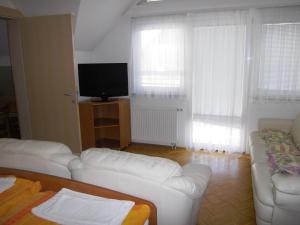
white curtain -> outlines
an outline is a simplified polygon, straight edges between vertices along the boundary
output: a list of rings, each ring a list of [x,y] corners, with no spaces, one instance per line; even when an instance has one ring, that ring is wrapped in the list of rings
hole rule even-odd
[[[186,146],[195,149],[216,150],[234,152],[244,152],[246,148],[246,136],[248,104],[254,102],[285,101],[300,101],[300,7],[282,7],[273,8],[194,13],[184,15],[137,18],[132,20],[132,61],[131,72],[133,94],[143,96],[181,98],[188,107],[182,106],[185,110],[187,117],[185,121]]]
[[[133,19],[132,24],[132,79],[132,90],[133,94],[138,95],[156,97],[183,97],[185,94],[185,69],[186,65],[185,60],[185,34],[185,16],[168,16]]]
[[[193,43],[192,60],[192,69],[193,79],[191,109],[192,107],[192,135],[191,146],[195,149],[237,151],[244,151],[244,123],[243,119],[245,102],[246,80],[245,72],[246,62],[246,32],[247,12],[243,11],[230,11],[226,12],[216,12],[196,14],[189,15],[192,27],[191,29]]]
[[[254,29],[253,36],[255,43],[253,47],[256,53],[254,59],[252,79],[253,77],[253,94],[253,100],[258,102],[299,101],[300,99],[300,7],[284,7],[280,8],[271,8],[256,10],[254,18]]]

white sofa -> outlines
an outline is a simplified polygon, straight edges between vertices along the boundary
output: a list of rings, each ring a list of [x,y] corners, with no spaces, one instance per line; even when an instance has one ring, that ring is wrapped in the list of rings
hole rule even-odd
[[[23,140],[0,138],[0,167],[12,168],[38,172],[70,179],[71,177],[71,173],[68,168],[69,162],[78,156],[73,155],[70,149],[66,145],[59,143],[44,141]]]
[[[261,139],[258,131],[256,131],[251,133],[249,143],[251,158],[252,181],[257,225],[300,225],[300,175],[291,175],[273,174],[268,164],[268,159],[266,153],[267,148],[263,139]],[[294,140],[300,144],[300,114],[295,120],[281,119],[261,119],[258,124],[259,130],[267,128],[281,130],[291,133]]]
[[[40,141],[9,139],[0,139],[0,167],[14,168],[38,172],[72,179],[101,186],[148,200],[154,203],[157,207],[158,219],[158,225],[196,225],[198,218],[198,214],[202,196],[206,189],[211,173],[210,168],[206,166],[197,164],[188,164],[182,167],[176,162],[166,159],[157,157],[153,157],[105,149],[94,149],[83,152],[80,158],[72,154],[68,147],[59,143]]]
[[[158,213],[158,225],[193,225],[197,224],[199,208],[202,196],[206,189],[211,173],[210,168],[206,166],[197,164],[188,164],[182,167],[176,162],[166,159],[117,151],[113,151],[109,149],[90,149],[81,153],[81,158],[73,160],[69,165],[72,175],[72,179],[104,187],[146,199],[152,202],[156,205]]]

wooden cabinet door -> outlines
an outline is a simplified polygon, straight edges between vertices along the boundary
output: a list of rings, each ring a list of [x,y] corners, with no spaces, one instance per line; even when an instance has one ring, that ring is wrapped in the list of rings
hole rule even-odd
[[[56,15],[54,16],[28,17],[20,19],[22,48],[23,48],[24,69],[31,119],[32,137],[33,139],[54,141],[61,142],[69,146],[73,152],[81,152],[80,131],[77,94],[77,90],[75,80],[75,69],[73,45],[72,15]]]

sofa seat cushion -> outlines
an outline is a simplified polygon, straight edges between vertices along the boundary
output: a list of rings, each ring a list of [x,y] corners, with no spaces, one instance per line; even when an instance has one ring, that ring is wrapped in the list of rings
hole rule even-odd
[[[290,175],[276,174],[272,176],[272,180],[274,185],[277,191],[278,190],[280,192],[293,195],[300,195],[300,175],[293,175],[295,176]]]
[[[281,174],[276,174],[272,176],[273,186],[274,184],[274,191],[273,189],[274,194],[275,204],[280,208],[283,210],[290,210],[294,212],[300,212],[300,176],[298,175],[289,175],[289,176]]]
[[[156,157],[152,157],[144,155],[129,153],[127,152],[117,151],[105,148],[92,148],[85,151],[81,153],[81,161],[84,167],[91,167],[97,169],[111,170],[113,171],[130,174],[136,176],[143,178],[160,182],[164,182],[169,178],[175,176],[182,176],[182,167],[176,162],[168,159]]]
[[[255,163],[254,165],[253,163],[251,170],[252,170],[252,174],[253,186],[255,190],[255,192],[259,201],[265,205],[270,206],[274,206],[273,193],[272,188],[273,190],[273,186],[271,178],[271,172],[269,167],[268,164],[264,163]]]

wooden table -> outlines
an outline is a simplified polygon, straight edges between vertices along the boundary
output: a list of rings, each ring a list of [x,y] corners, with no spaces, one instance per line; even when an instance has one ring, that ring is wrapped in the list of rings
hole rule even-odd
[[[151,210],[149,219],[149,225],[157,225],[157,211],[155,206],[152,202],[132,196],[101,187],[80,182],[49,175],[33,172],[21,170],[0,167],[0,175],[13,175],[17,177],[40,182],[42,186],[42,191],[53,191],[58,192],[63,188],[67,188],[75,191],[89,194],[102,197],[121,200],[127,200],[135,202],[137,204],[145,204],[149,206]]]

